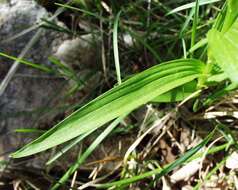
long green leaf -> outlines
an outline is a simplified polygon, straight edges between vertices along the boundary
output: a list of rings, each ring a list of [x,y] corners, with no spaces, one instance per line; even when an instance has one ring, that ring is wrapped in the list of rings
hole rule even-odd
[[[233,24],[236,20],[238,16],[238,1],[236,0],[228,0],[227,3],[227,9],[225,18],[222,30],[223,33],[229,30],[229,29]]]
[[[199,2],[201,1],[197,0],[196,0],[195,9],[195,11],[193,21],[192,29],[191,40],[191,44],[190,48],[192,48],[194,46],[196,37],[197,29],[198,20],[199,12]],[[193,59],[193,53],[192,51],[191,56]]]
[[[191,2],[193,3],[189,3],[176,8],[170,11],[167,15],[168,15],[179,12],[183,10],[184,10],[195,7],[196,6],[196,2]],[[200,0],[199,5],[200,6],[213,3],[220,1],[221,0]]]
[[[190,59],[186,60],[182,59],[161,64],[153,67],[139,74],[138,74],[100,96],[87,104],[69,116],[37,139],[32,142],[13,154],[12,157],[17,158],[34,154],[45,150],[63,143],[89,131],[100,127],[110,121],[124,114],[132,111],[142,105],[147,103],[156,97],[175,88],[191,81],[201,76],[204,68],[204,64],[198,60]]]
[[[121,10],[116,16],[114,23],[113,32],[113,45],[114,59],[116,71],[118,84],[120,85],[121,83],[121,77],[120,66],[119,57],[118,42],[118,27],[119,19],[121,12]]]
[[[212,29],[208,34],[208,43],[211,57],[215,58],[215,59],[217,63],[231,80],[232,82],[237,84],[238,82],[238,21],[236,21],[228,31],[224,34],[223,33],[216,30],[217,29]]]
[[[17,61],[20,63],[27,65],[42,71],[49,73],[53,73],[53,70],[49,68],[46,66],[38,64],[33,63],[29,61],[23,60],[23,59],[12,56],[9,55],[2,52],[0,52],[0,56],[5,57],[12,60]]]

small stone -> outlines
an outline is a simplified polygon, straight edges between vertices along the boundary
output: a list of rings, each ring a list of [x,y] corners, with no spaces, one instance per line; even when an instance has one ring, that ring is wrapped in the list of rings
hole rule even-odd
[[[236,151],[232,153],[226,161],[226,162],[225,166],[229,169],[237,169],[238,167],[238,154]]]

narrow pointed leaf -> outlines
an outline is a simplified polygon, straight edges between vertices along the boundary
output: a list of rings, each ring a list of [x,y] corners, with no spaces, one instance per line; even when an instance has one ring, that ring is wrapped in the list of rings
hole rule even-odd
[[[196,2],[192,2],[192,3],[185,4],[181,6],[177,7],[169,12],[167,15],[173,14],[184,10],[192,8],[196,6]],[[199,2],[199,6],[205,5],[207,4],[211,4],[219,1],[221,0],[200,0]]]
[[[87,104],[69,116],[44,134],[12,155],[12,157],[17,158],[34,154],[48,149],[63,143],[87,132],[100,127],[110,121],[126,113],[128,113],[134,110],[140,106],[147,103],[156,97],[175,88],[191,81],[201,76],[204,68],[204,64],[197,60],[191,59],[183,60],[177,60],[161,64],[153,67],[139,74],[138,74],[124,82],[120,85],[115,87]]]
[[[222,30],[222,32],[225,32],[229,30],[229,29],[233,24],[236,20],[238,16],[238,1],[236,0],[228,0],[227,3],[227,9],[225,18],[224,23]]]

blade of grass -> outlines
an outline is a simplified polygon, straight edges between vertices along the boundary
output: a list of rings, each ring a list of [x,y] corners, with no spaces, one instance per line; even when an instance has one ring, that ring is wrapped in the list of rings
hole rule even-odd
[[[224,23],[222,29],[222,33],[224,33],[229,30],[229,29],[233,24],[236,20],[238,16],[238,1],[236,0],[227,0],[227,9],[225,18]]]
[[[70,35],[74,35],[74,31],[73,33],[70,29],[68,29],[65,27],[59,25],[52,21],[48,20],[44,18],[43,18],[40,20],[44,23],[41,24],[41,27],[48,29],[54,30],[60,32],[62,32]]]
[[[96,18],[100,19],[104,21],[105,21],[109,20],[107,19],[106,18],[99,15],[90,11],[89,11],[75,7],[71,6],[67,4],[55,3],[55,5],[68,9],[69,9],[81,12],[87,15],[92,16]]]
[[[195,44],[194,43],[193,47],[190,48],[187,53],[190,54],[191,54],[198,49],[206,45],[207,45],[208,41],[208,39],[206,38],[204,38],[202,39]]]
[[[187,58],[187,54],[186,43],[184,38],[181,39],[182,43],[183,50],[184,58],[186,59]]]
[[[20,129],[16,129],[13,131],[20,133],[40,133],[41,134],[45,132],[45,130],[43,130],[32,128],[18,128]]]
[[[195,9],[194,17],[193,22],[192,30],[191,41],[190,49],[194,46],[196,37],[197,27],[198,22],[199,10],[199,0],[196,0]],[[193,54],[195,53],[191,52],[191,58],[193,58]]]
[[[166,15],[169,15],[169,11],[170,13],[171,11],[172,10],[163,3],[159,1],[157,2],[158,4],[160,9],[165,10],[167,12]],[[174,14],[170,15],[174,17],[175,20],[176,18],[176,21],[181,22],[182,22],[182,20],[178,15]]]
[[[221,151],[226,149],[229,148],[230,145],[233,145],[229,142],[218,146],[215,146],[210,149],[206,152],[206,155],[213,154],[214,154]],[[204,154],[204,152],[200,152],[194,155],[189,159],[188,158],[188,162],[189,162],[198,158],[202,157]]]
[[[217,31],[221,31],[223,26],[226,14],[227,8],[227,2],[226,0],[222,7],[217,16],[213,25],[213,28],[219,30]]]
[[[116,71],[118,84],[120,85],[121,83],[121,78],[120,65],[119,58],[118,43],[118,27],[119,19],[121,12],[120,10],[116,16],[114,23],[113,32],[113,45],[114,59]]]
[[[179,12],[183,10],[189,9],[194,7],[196,6],[196,2],[191,2],[193,3],[189,3],[176,8],[170,11],[167,15],[168,15]],[[199,5],[200,6],[213,3],[220,1],[222,0],[200,0]]]
[[[192,19],[195,12],[195,7],[193,7],[190,11],[189,15],[187,16],[185,21],[180,32],[179,33],[179,38],[183,38],[185,31],[188,27],[189,23]]]
[[[228,142],[232,142],[229,144],[233,144],[236,149],[238,150],[238,146],[237,141],[235,136],[229,127],[219,122],[217,126],[219,131],[220,131],[223,136],[224,134],[224,136]]]
[[[0,56],[2,56],[15,61],[21,63],[32,67],[45,72],[49,73],[53,73],[53,70],[49,68],[46,66],[40,64],[36,64],[29,61],[23,60],[22,58],[18,58],[13,56],[8,55],[2,52],[0,52]]]

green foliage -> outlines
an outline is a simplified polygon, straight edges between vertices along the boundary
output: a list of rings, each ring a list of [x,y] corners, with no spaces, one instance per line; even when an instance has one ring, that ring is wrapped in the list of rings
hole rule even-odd
[[[238,16],[238,1],[236,0],[228,0],[227,3],[227,9],[225,18],[222,30],[223,33],[227,32],[229,29],[233,24],[236,20]]]
[[[119,58],[118,43],[118,25],[119,19],[121,12],[119,12],[116,16],[114,23],[113,32],[113,46],[114,56],[115,68],[116,66],[117,79],[119,86],[121,83],[121,78],[120,65]]]
[[[233,90],[238,86],[238,19],[238,0],[227,0],[212,29],[208,32],[207,37],[199,40],[196,39],[198,28],[198,20],[199,6],[216,2],[220,0],[197,0],[196,2],[190,3],[176,8],[168,13],[173,15],[177,20],[181,20],[176,15],[177,12],[187,9],[192,8],[188,17],[183,25],[179,37],[185,42],[186,36],[186,31],[193,16],[193,26],[191,31],[191,46],[188,52],[184,42],[184,58],[189,52],[192,57],[197,57],[195,50],[203,49],[199,59],[177,59],[172,61],[161,63],[142,72],[137,74],[121,83],[121,77],[119,60],[118,35],[118,27],[120,12],[116,15],[114,22],[100,14],[96,13],[69,5],[57,4],[57,5],[74,11],[78,11],[87,16],[95,18],[103,22],[103,24],[110,22],[114,24],[113,33],[113,41],[114,59],[117,73],[118,85],[96,98],[79,109],[38,138],[11,155],[14,158],[19,158],[35,154],[66,142],[73,140],[68,144],[47,163],[50,164],[71,148],[93,132],[109,122],[115,120],[95,141],[86,151],[83,155],[79,155],[78,159],[53,188],[57,188],[68,179],[71,174],[82,164],[89,155],[116,126],[127,114],[149,102],[175,102],[183,100],[198,90],[202,90],[204,86],[208,87],[216,85],[230,78],[231,85],[221,90],[216,92],[208,98],[206,102],[211,102]],[[164,169],[160,168],[154,170],[128,179],[124,179],[119,181],[100,185],[97,187],[104,188],[126,185],[156,174],[157,178],[167,174],[175,168],[196,156],[195,153],[207,144],[213,135],[213,131],[204,140],[204,141],[186,153],[174,162],[166,166]],[[119,29],[123,29],[139,42],[153,55],[155,60],[161,61],[159,54],[148,42],[148,41],[122,22]],[[64,76],[77,80],[76,76],[71,69],[66,67],[56,60],[51,58],[52,62],[59,67]],[[51,72],[51,69],[22,60],[17,60],[23,63],[46,72]],[[146,22],[133,23],[133,24],[144,27]],[[1,55],[15,60],[15,58],[2,53]],[[217,148],[222,151],[227,145]],[[233,137],[231,142],[237,146]],[[226,128],[225,133],[231,134]],[[85,7],[87,3],[82,3]],[[199,42],[195,45],[195,40]]]
[[[237,84],[238,82],[238,74],[237,76],[238,70],[238,53],[237,55],[238,49],[238,21],[236,21],[230,28],[227,32],[223,34],[223,33],[216,30],[217,29],[212,29],[208,34],[208,42],[210,53],[211,58],[214,58],[216,62],[222,69],[232,82]]]
[[[172,10],[168,13],[168,15],[171,14],[175,13],[191,8],[196,7],[196,2],[191,2],[193,3],[189,3],[178,7]],[[199,5],[199,6],[209,4],[220,1],[221,0],[200,0],[198,1]]]
[[[0,56],[5,57],[12,60],[17,61],[21,63],[32,67],[39,70],[49,73],[53,73],[53,70],[45,66],[40,64],[36,64],[22,59],[17,58],[13,56],[8,55],[2,52],[0,52]]]
[[[12,155],[15,158],[23,157],[37,153],[63,143],[87,132],[100,127],[113,119],[118,117],[125,113],[130,112],[142,105],[143,105],[154,99],[154,98],[175,88],[202,76],[204,68],[204,64],[198,60],[190,59],[185,60],[181,59],[157,65],[127,80],[120,85],[115,87],[84,106],[61,122],[37,139],[24,147]]]

